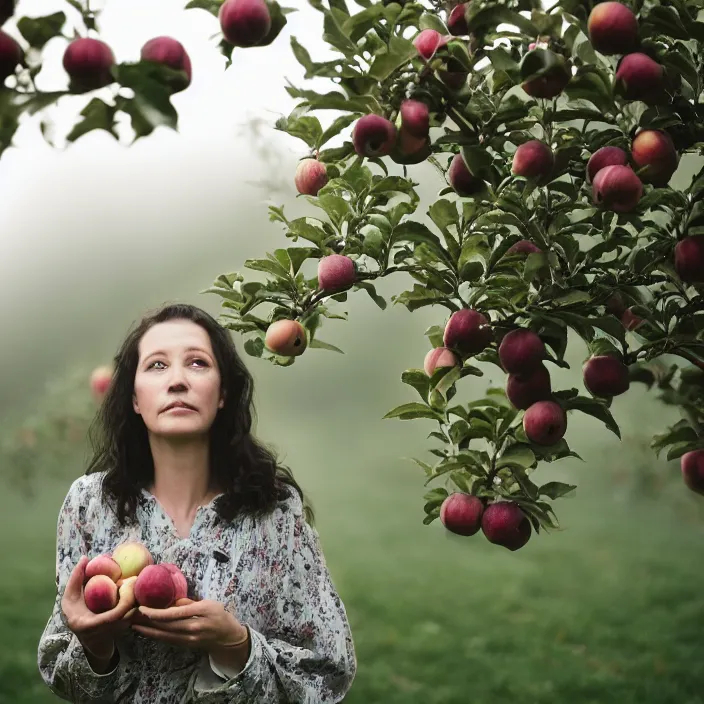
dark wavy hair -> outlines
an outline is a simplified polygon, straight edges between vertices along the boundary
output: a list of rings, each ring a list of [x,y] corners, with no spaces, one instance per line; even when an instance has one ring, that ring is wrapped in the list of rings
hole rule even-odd
[[[147,313],[127,336],[114,359],[114,370],[111,384],[89,428],[88,434],[93,454],[85,474],[106,471],[102,485],[102,499],[114,510],[121,525],[135,520],[135,511],[143,488],[147,488],[154,476],[154,466],[145,423],[133,407],[134,382],[139,358],[139,343],[146,331],[158,323],[180,319],[191,321],[201,326],[208,333],[221,376],[221,391],[225,393],[224,405],[218,412],[210,430],[210,474],[212,482],[222,493],[213,506],[221,518],[229,521],[240,515],[262,516],[271,512],[279,501],[291,496],[291,489],[298,493],[303,503],[306,520],[312,524],[314,520],[314,511],[289,468],[279,465],[274,453],[253,437],[251,430],[255,410],[253,404],[253,379],[238,353],[229,332],[205,311],[193,305],[180,303],[167,305]]]

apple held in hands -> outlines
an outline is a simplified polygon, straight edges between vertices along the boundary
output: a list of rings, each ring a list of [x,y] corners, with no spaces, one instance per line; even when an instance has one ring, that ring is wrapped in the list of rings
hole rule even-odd
[[[84,580],[84,600],[88,609],[95,613],[102,613],[113,608],[124,599],[130,600],[136,604],[133,591],[137,576],[145,567],[153,563],[153,559],[147,548],[140,543],[133,541],[128,541],[118,546],[112,553],[103,553],[91,559],[86,566]],[[127,617],[133,612],[128,612]]]
[[[146,566],[140,573],[134,585],[134,594],[138,604],[152,608],[167,608],[173,604],[176,599],[176,586],[170,570],[162,564]]]
[[[138,575],[146,566],[154,564],[153,558],[146,547],[141,543],[134,541],[128,541],[121,544],[113,551],[112,558],[120,567],[121,571],[121,576],[125,578]]]

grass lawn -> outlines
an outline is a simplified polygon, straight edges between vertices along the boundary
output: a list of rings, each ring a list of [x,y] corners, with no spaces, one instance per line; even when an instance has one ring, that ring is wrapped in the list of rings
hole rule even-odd
[[[493,704],[500,702],[530,704],[704,704],[702,553],[704,522],[655,501],[628,502],[588,486],[577,499],[557,502],[564,532],[536,538],[516,554],[488,544],[481,535],[465,539],[446,534],[438,522],[423,527],[419,481],[398,481],[404,472],[377,472],[373,491],[349,473],[319,480],[312,492],[327,561],[351,619],[359,661],[358,675],[346,703]],[[13,566],[0,574],[0,703],[5,704],[40,704],[57,700],[42,683],[36,667],[36,645],[52,605],[56,513],[68,485],[48,485],[31,508],[9,495],[0,500],[0,549]]]

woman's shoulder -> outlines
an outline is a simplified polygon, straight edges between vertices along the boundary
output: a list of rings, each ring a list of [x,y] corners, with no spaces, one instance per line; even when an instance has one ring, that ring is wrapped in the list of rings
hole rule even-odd
[[[82,507],[88,510],[93,510],[102,507],[102,482],[106,472],[101,471],[89,474],[85,474],[78,477],[72,482],[66,496],[66,502],[77,507]]]
[[[304,510],[301,498],[297,491],[291,487],[286,487],[287,494],[279,497],[272,509],[267,513],[262,516],[261,515],[253,521],[253,529],[260,531],[266,534],[274,533],[279,534],[290,531],[295,524],[299,522],[304,515]]]

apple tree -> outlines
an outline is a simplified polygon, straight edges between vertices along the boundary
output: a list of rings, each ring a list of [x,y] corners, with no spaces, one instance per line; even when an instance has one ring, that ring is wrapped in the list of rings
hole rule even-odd
[[[319,60],[293,36],[291,53],[304,70],[304,80],[328,79],[328,92],[289,84],[286,89],[297,105],[274,126],[304,144],[306,154],[291,177],[311,214],[291,219],[280,206],[270,206],[270,219],[292,243],[243,264],[260,278],[223,272],[205,292],[222,297],[220,324],[245,336],[244,351],[276,365],[292,366],[300,355],[315,349],[342,352],[319,334],[325,319],[348,319],[338,306],[362,290],[383,310],[389,303],[376,291],[375,280],[402,272],[416,283],[390,297],[411,312],[430,305],[438,310],[437,323],[424,331],[430,349],[421,364],[400,374],[411,398],[388,411],[386,419],[433,421],[433,464],[414,460],[425,475],[424,523],[440,518],[446,529],[467,537],[481,531],[490,542],[516,551],[534,534],[560,526],[552,503],[576,489],[571,484],[538,481],[540,464],[578,456],[568,443],[568,421],[575,412],[591,415],[620,437],[610,402],[637,381],[661,388],[663,399],[683,409],[684,419],[652,440],[656,451],[681,459],[685,485],[704,494],[704,405],[689,381],[704,370],[704,322],[700,292],[704,279],[704,168],[682,189],[670,185],[684,155],[704,154],[704,0],[635,0],[628,2],[505,0],[440,1],[309,0],[333,57]],[[117,63],[108,47],[97,44],[95,16],[86,0],[68,0],[83,36],[69,41],[64,58],[70,93],[87,93],[89,100],[67,141],[98,128],[113,132],[120,112],[129,117],[134,138],[148,136],[158,124],[178,128],[170,95],[188,86],[191,65],[174,41],[158,37],[134,62]],[[22,111],[35,112],[67,93],[38,91],[33,83],[47,39],[67,31],[64,11],[41,18],[20,18],[16,25],[29,48],[23,55],[0,34],[5,73],[0,140],[7,147]],[[291,10],[271,0],[190,0],[187,11],[208,11],[221,32],[214,36],[228,63],[233,51],[262,50],[278,38]],[[549,369],[564,366],[569,330],[588,346],[581,388],[555,388]],[[487,364],[506,372],[506,385],[462,405],[454,397],[465,376],[481,377]],[[413,168],[425,161],[437,170],[438,197],[422,212]],[[694,367],[665,364],[674,355]]]
[[[448,530],[467,537],[481,530],[489,541],[515,551],[534,533],[559,527],[552,503],[576,487],[560,482],[538,482],[540,463],[578,456],[568,443],[568,417],[574,413],[588,413],[621,437],[610,403],[635,381],[659,385],[687,416],[652,442],[671,459],[681,456],[685,484],[704,494],[704,440],[701,435],[702,399],[688,393],[688,377],[701,371],[672,365],[664,371],[652,363],[674,354],[704,369],[704,330],[700,289],[704,275],[704,169],[681,191],[669,185],[684,153],[704,154],[704,6],[699,0],[637,3],[560,1],[546,8],[533,0],[452,2],[357,2],[309,0],[321,16],[322,35],[336,57],[320,62],[293,36],[290,45],[307,78],[328,78],[329,92],[288,85],[297,107],[275,127],[306,144],[307,153],[292,176],[299,193],[313,206],[309,215],[290,219],[281,207],[270,206],[270,218],[294,244],[243,263],[266,279],[245,278],[241,271],[220,275],[206,292],[222,296],[221,324],[244,335],[247,354],[287,367],[310,348],[341,351],[319,335],[325,318],[348,318],[335,306],[362,289],[383,309],[388,305],[375,289],[375,280],[403,271],[418,283],[390,298],[411,311],[430,305],[445,310],[425,333],[430,348],[422,364],[400,374],[413,398],[388,411],[385,418],[432,420],[435,463],[414,460],[426,475],[425,524],[439,517]],[[570,329],[588,345],[581,388],[554,388],[549,366],[567,367],[565,353]],[[485,363],[506,371],[506,386],[462,405],[453,400],[465,376],[482,376]],[[420,213],[412,166],[428,161],[438,169],[438,196],[425,213]],[[334,111],[334,119],[322,121],[325,111]]]

